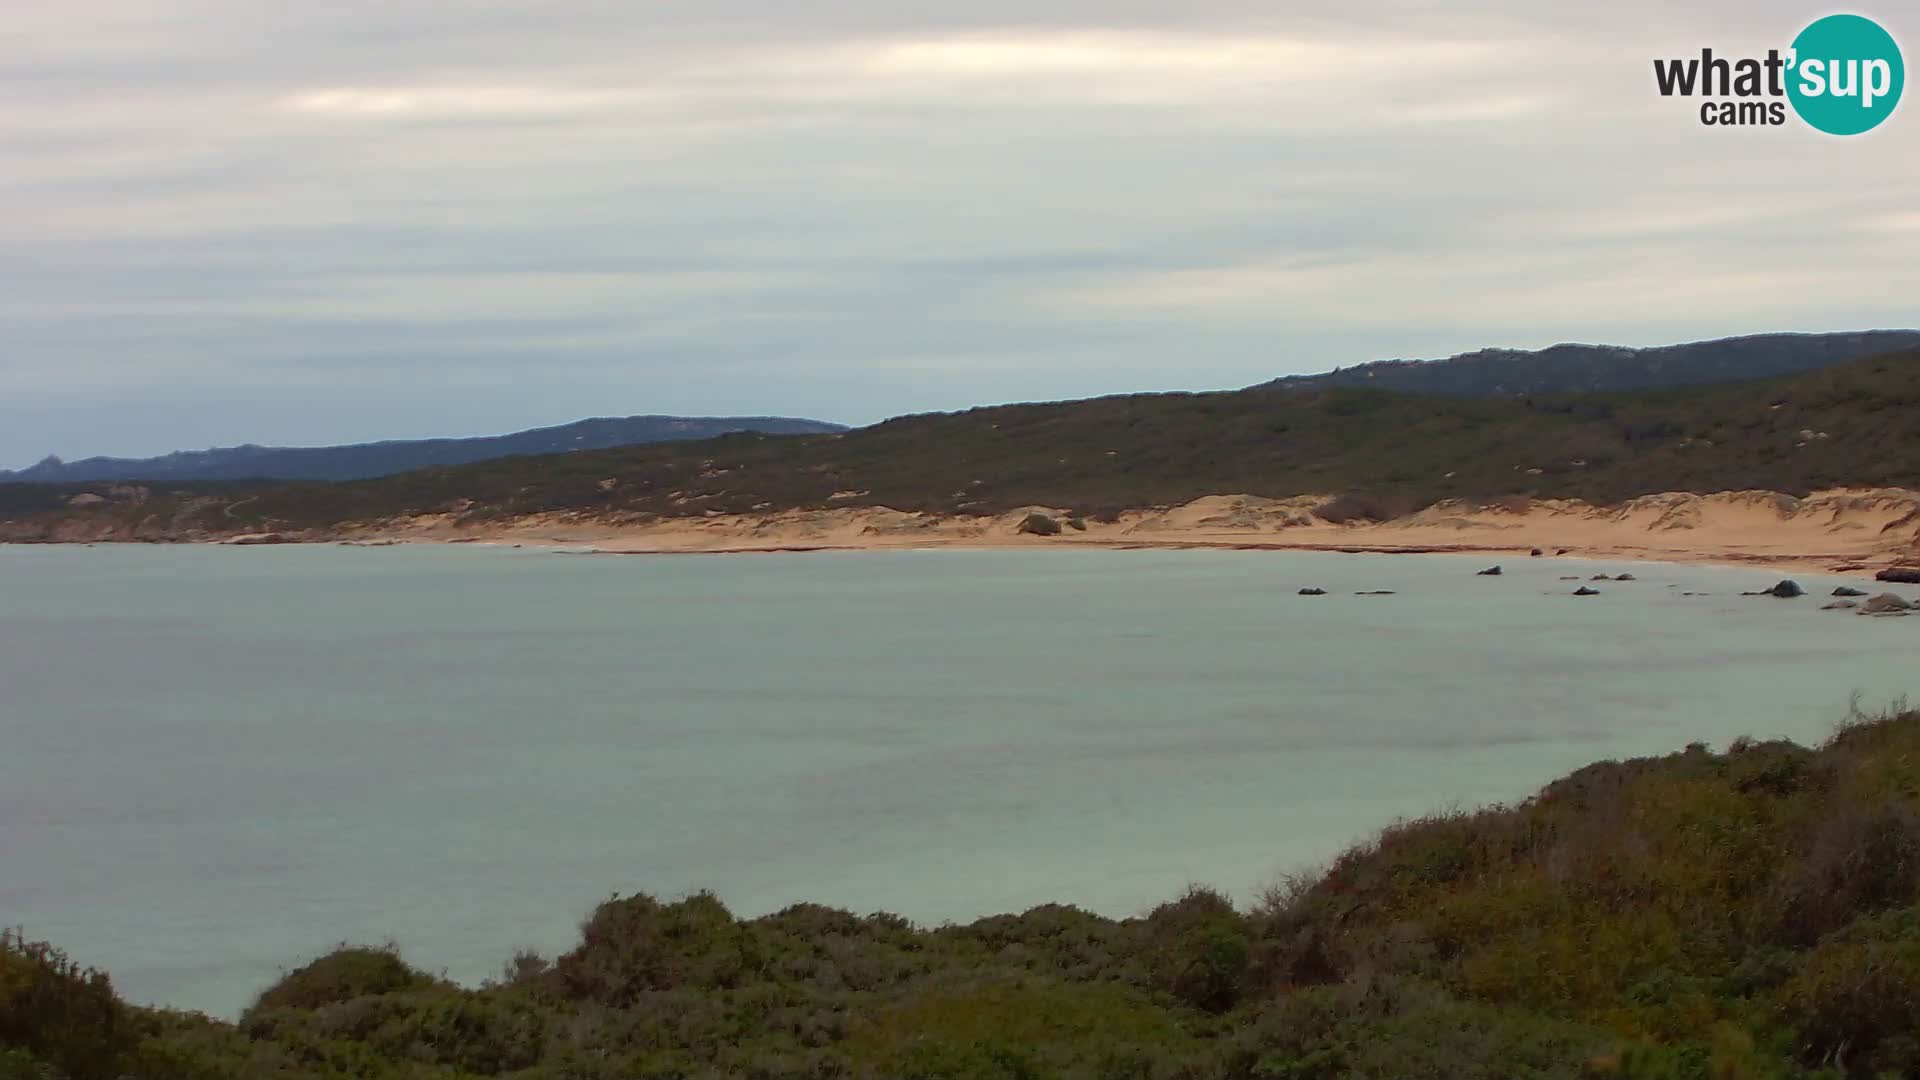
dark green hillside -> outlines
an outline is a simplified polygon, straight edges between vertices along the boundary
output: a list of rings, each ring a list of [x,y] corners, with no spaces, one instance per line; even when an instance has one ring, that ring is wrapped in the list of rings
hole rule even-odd
[[[46,947],[0,938],[0,1078],[340,1078],[951,1078],[955,1080],[1641,1077],[1656,1080],[1920,1076],[1920,712],[1849,723],[1821,748],[1741,741],[1718,755],[1699,745],[1663,758],[1595,764],[1554,783],[1523,804],[1404,823],[1245,911],[1198,889],[1139,918],[1115,921],[1058,905],[936,929],[806,905],[743,921],[707,894],[667,903],[636,895],[601,905],[573,950],[551,961],[522,953],[486,988],[458,988],[410,968],[390,950],[345,948],[286,975],[236,1025],[125,1006],[106,981]]]
[[[1289,388],[1366,387],[1412,393],[1509,397],[1557,393],[1623,391],[1791,375],[1866,357],[1920,346],[1920,330],[1887,330],[1832,334],[1764,334],[1647,348],[1564,343],[1536,351],[1486,349],[1437,360],[1385,360],[1318,374],[1283,377],[1266,385]]]
[[[349,483],[199,491],[159,491],[137,508],[126,500],[73,513],[119,515],[161,535],[192,529],[317,528],[408,513],[445,511],[476,519],[558,510],[674,516],[881,504],[908,511],[997,512],[1031,504],[1059,505],[1087,513],[1182,502],[1207,494],[1370,493],[1412,506],[1456,496],[1575,496],[1603,502],[1664,490],[1711,491],[1762,488],[1798,493],[1834,485],[1920,485],[1920,351],[1911,351],[1777,380],[1615,394],[1502,399],[1418,396],[1358,389],[1143,395],[907,417],[840,435],[783,437],[743,434],[704,441],[500,460]],[[0,512],[29,516],[46,492],[0,489]]]

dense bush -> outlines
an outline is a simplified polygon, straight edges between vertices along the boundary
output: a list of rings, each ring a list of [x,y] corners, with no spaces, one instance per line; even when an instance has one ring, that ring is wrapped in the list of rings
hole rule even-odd
[[[378,948],[344,946],[289,973],[259,996],[254,1011],[281,1009],[310,1009],[341,1003],[365,996],[385,994],[427,985],[431,979],[405,965],[393,946]]]
[[[126,1010],[114,994],[106,974],[79,966],[50,944],[26,941],[15,932],[0,930],[0,1077],[34,1078],[44,1074],[81,1077],[112,1076],[129,1060],[136,1040]]]

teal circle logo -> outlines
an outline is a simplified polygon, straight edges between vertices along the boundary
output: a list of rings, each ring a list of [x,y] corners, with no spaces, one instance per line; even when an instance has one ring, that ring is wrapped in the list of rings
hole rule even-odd
[[[1898,45],[1887,31],[1871,19],[1849,13],[1823,17],[1803,29],[1792,44],[1787,94],[1795,111],[1808,125],[1828,134],[1844,136],[1860,134],[1880,125],[1896,109],[1904,87],[1904,65]]]

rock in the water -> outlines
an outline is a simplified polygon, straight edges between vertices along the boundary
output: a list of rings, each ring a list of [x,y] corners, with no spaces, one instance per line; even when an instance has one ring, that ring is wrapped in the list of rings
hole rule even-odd
[[[1606,581],[1611,580],[1609,575],[1603,573],[1594,575],[1588,580],[1595,581]]]
[[[1906,614],[1916,606],[1896,594],[1885,593],[1874,596],[1860,605],[1860,613],[1869,615]]]
[[[1868,595],[1866,591],[1848,586],[1839,586],[1834,589],[1831,595],[1835,597],[1862,597]]]
[[[1477,572],[1478,576],[1501,576],[1503,571],[1501,566],[1496,565]]]
[[[1577,581],[1581,579],[1576,575],[1563,575],[1558,579],[1562,581]]]
[[[1770,589],[1764,591],[1764,595],[1770,595],[1777,598],[1796,598],[1804,595],[1804,590],[1795,581],[1788,579],[1779,582]]]
[[[1617,582],[1631,582],[1637,580],[1631,573],[1622,573],[1614,576],[1613,580]]]
[[[1587,586],[1582,586],[1575,590],[1572,595],[1577,596],[1591,596],[1600,595],[1600,591]]]
[[[1394,595],[1394,590],[1370,590],[1356,592],[1355,595],[1360,596],[1371,596]]]
[[[1858,602],[1853,600],[1837,600],[1822,606],[1822,610],[1834,610],[1853,609],[1860,606]]]
[[[1910,567],[1895,567],[1882,570],[1875,575],[1877,581],[1910,584],[1920,584],[1920,568]]]
[[[1306,587],[1299,590],[1298,594],[1304,596],[1319,596],[1327,594],[1324,589],[1316,587]]]

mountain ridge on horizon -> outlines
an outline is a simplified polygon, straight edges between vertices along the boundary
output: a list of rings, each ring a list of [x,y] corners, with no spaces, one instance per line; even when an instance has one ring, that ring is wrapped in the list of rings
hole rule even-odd
[[[1490,347],[1433,359],[1384,359],[1318,373],[1282,376],[1248,388],[1311,389],[1358,387],[1470,397],[1619,391],[1749,380],[1801,373],[1868,356],[1920,346],[1920,329],[1891,328],[1840,332],[1766,332],[1647,347],[1564,342],[1533,350]]]
[[[0,470],[0,483],[201,482],[240,480],[311,480],[334,481],[371,478],[432,466],[466,464],[509,456],[532,455],[670,441],[696,440],[748,430],[771,434],[828,434],[848,430],[845,425],[791,417],[690,417],[650,414],[621,417],[598,417],[490,436],[396,439],[324,446],[268,446],[249,444],[169,453],[146,458],[91,457],[69,462],[52,455],[21,471]]]
[[[1644,347],[1565,342],[1534,350],[1489,347],[1432,360],[1387,359],[1311,374],[1283,376],[1236,391],[1308,391],[1357,387],[1470,399],[1615,392],[1754,380],[1800,374],[1866,357],[1920,347],[1920,330],[1879,329],[1825,333],[1771,332]],[[51,456],[23,470],[0,470],[0,483],[64,484],[106,482],[343,481],[377,478],[428,467],[473,464],[503,457],[611,449],[657,442],[699,440],[742,431],[776,435],[835,434],[855,429],[846,425],[791,417],[690,417],[644,415],[594,418],[493,436],[399,439],[316,447],[242,445],[172,453],[146,458],[91,457],[70,462]],[[892,417],[881,425],[916,416],[957,415],[982,409],[1099,400],[1094,398],[1047,402],[1028,402]]]

